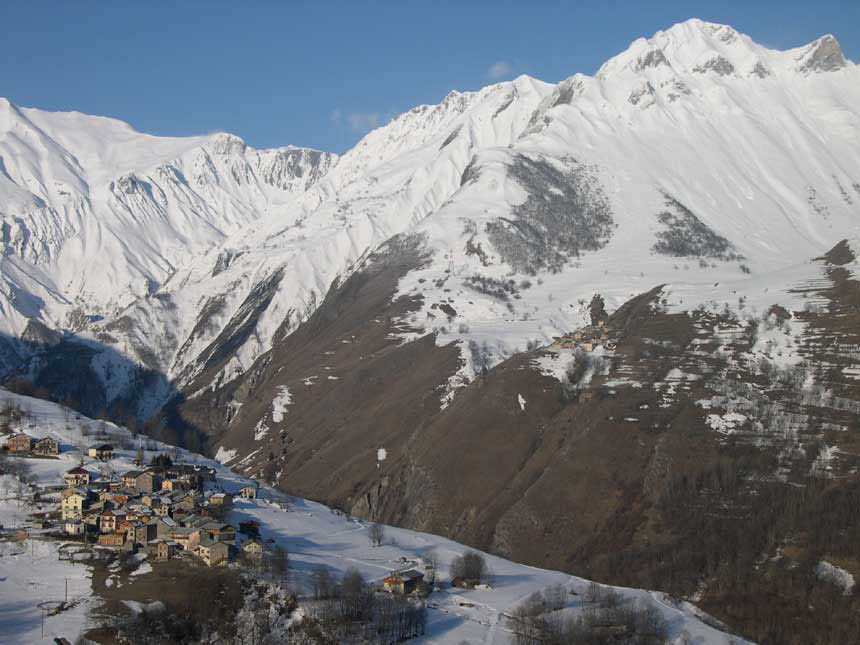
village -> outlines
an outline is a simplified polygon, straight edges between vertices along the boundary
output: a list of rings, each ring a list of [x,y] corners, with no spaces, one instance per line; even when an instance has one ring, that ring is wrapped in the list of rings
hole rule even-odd
[[[158,453],[145,465],[141,450],[133,470],[104,476],[102,469],[78,465],[64,472],[60,481],[53,485],[43,485],[39,497],[43,502],[57,496],[59,502],[54,510],[30,512],[28,528],[15,531],[18,539],[30,538],[31,534],[67,541],[61,554],[77,543],[115,554],[144,554],[152,562],[168,562],[177,558],[192,559],[202,565],[216,567],[239,559],[252,562],[262,560],[267,550],[260,536],[260,525],[255,521],[240,522],[238,527],[224,521],[236,498],[256,500],[261,491],[256,484],[247,484],[229,493],[216,486],[215,468],[204,465],[173,462],[167,454]],[[56,458],[60,453],[60,443],[51,437],[38,439],[19,431],[8,438],[2,451],[17,458]],[[414,563],[408,562],[382,580],[377,590],[406,596],[420,590],[426,593],[425,574],[409,567]],[[114,458],[114,446],[108,443],[94,443],[85,450],[90,465],[102,465]]]
[[[262,557],[263,545],[252,537],[237,548],[237,528],[223,521],[237,495],[249,500],[257,497],[257,486],[247,485],[234,492],[217,491],[206,485],[215,481],[215,470],[203,465],[175,463],[166,454],[158,454],[149,464],[137,463],[138,469],[107,476],[81,465],[68,469],[54,486],[44,485],[40,495],[44,500],[59,493],[59,505],[55,510],[30,513],[30,527],[46,535],[76,540],[119,552],[144,553],[154,561],[167,561],[180,556],[193,556],[207,566],[219,566],[246,553],[249,558]],[[50,457],[60,454],[60,444],[52,438],[35,439],[20,431],[8,439],[5,447],[6,453],[19,457]],[[88,447],[86,456],[97,464],[112,460],[114,449],[110,443],[97,443]],[[253,536],[256,527],[248,526],[243,529]]]

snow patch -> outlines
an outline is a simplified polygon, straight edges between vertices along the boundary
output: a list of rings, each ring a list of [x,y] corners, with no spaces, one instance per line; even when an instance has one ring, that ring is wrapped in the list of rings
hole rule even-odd
[[[845,595],[850,595],[854,588],[855,584],[855,579],[853,575],[847,571],[822,559],[816,567],[816,574],[818,578],[829,582],[842,589]]]
[[[272,421],[275,423],[281,423],[287,411],[287,409],[291,401],[291,396],[288,388],[285,384],[276,388],[276,395],[272,402]]]
[[[216,461],[222,464],[226,464],[236,459],[238,453],[236,449],[226,449],[222,446],[220,446],[215,456]]]

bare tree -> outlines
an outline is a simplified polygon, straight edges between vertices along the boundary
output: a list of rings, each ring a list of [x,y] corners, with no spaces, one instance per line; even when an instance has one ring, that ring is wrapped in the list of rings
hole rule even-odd
[[[369,531],[369,536],[373,546],[381,546],[385,538],[385,533],[384,526],[378,523],[371,524]]]
[[[451,561],[450,568],[450,575],[452,579],[458,578],[473,584],[481,584],[487,573],[487,564],[485,558],[481,554],[474,551],[468,551],[462,555],[457,557]]]

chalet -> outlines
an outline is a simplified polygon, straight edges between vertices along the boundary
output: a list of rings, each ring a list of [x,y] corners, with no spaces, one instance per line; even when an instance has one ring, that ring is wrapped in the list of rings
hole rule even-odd
[[[111,444],[103,443],[101,444],[94,444],[88,447],[88,456],[102,460],[109,460],[113,458],[114,447]]]
[[[229,549],[226,543],[213,541],[204,536],[195,549],[195,554],[199,557],[210,567],[219,565],[227,561]]]
[[[240,494],[241,498],[247,500],[256,499],[257,495],[257,488],[249,485],[244,487],[240,489]]]
[[[102,546],[117,547],[121,547],[125,545],[126,537],[124,533],[102,533],[98,539],[98,544]]]
[[[242,545],[242,550],[246,557],[252,560],[259,560],[262,558],[263,550],[263,546],[261,542],[255,540],[251,540]]]
[[[85,531],[85,524],[79,520],[71,519],[65,520],[63,525],[65,534],[73,536],[82,535]]]
[[[35,441],[33,452],[38,455],[49,456],[54,456],[59,454],[59,444],[55,439],[48,437]]]
[[[409,594],[416,590],[424,578],[423,574],[415,570],[407,570],[409,571],[395,572],[383,579],[383,590],[390,593],[395,593],[404,595]]]
[[[75,467],[65,473],[63,477],[67,486],[75,486],[88,485],[91,479],[90,474],[88,471],[80,467]]]
[[[64,491],[61,502],[61,518],[64,520],[79,520],[83,518],[83,512],[86,506],[87,496],[81,491],[74,489],[67,489],[69,492]]]
[[[235,544],[236,532],[235,528],[230,525],[217,522],[208,522],[200,527],[211,540],[231,544]]]
[[[24,433],[15,433],[7,441],[6,445],[9,452],[12,453],[24,453],[29,452],[32,448],[33,442],[34,440],[28,435]]]

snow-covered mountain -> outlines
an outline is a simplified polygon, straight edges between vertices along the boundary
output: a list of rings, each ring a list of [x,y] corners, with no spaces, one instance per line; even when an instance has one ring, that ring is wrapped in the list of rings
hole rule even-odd
[[[30,318],[54,328],[79,328],[95,317],[111,316],[135,300],[154,293],[179,269],[196,256],[220,244],[230,235],[275,210],[319,180],[337,160],[337,155],[292,147],[255,151],[236,137],[224,133],[190,138],[169,138],[146,135],[117,120],[74,113],[53,113],[18,107],[0,99],[0,210],[3,220],[3,332],[22,334]]]
[[[374,131],[342,157],[293,147],[258,152],[226,133],[192,138],[151,138],[116,120],[0,105],[0,144],[4,254],[2,269],[3,332],[19,337],[30,320],[87,334],[187,387],[202,372],[223,382],[247,370],[279,334],[289,334],[316,309],[335,278],[347,276],[359,260],[395,234],[421,233],[432,253],[431,266],[405,282],[402,290],[423,292],[428,308],[443,294],[474,334],[448,330],[445,339],[492,341],[500,358],[533,339],[545,341],[583,319],[577,302],[600,286],[616,304],[630,295],[629,277],[655,282],[711,283],[715,270],[725,279],[744,277],[737,265],[756,274],[780,268],[787,258],[811,256],[858,232],[860,89],[858,66],[845,59],[832,35],[784,53],[767,49],[727,26],[691,20],[636,42],[590,77],[579,73],[554,86],[526,77],[467,93],[452,92],[437,106],[419,106]],[[430,292],[442,275],[533,283],[515,304],[468,290]]]

